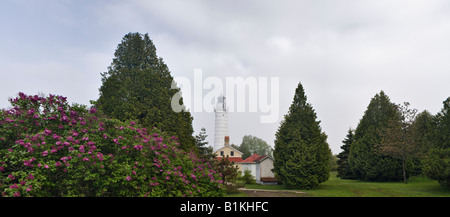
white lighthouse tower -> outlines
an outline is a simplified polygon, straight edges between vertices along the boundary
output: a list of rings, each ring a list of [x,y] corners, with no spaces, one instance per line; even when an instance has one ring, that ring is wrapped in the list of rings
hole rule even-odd
[[[223,147],[225,142],[224,141],[226,136],[230,136],[228,134],[228,109],[226,105],[226,101],[224,96],[222,94],[217,98],[218,100],[214,110],[215,112],[215,132],[214,151],[215,151]]]

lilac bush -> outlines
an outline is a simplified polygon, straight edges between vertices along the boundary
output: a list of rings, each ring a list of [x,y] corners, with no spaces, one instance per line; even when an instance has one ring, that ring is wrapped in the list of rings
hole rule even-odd
[[[178,148],[178,138],[168,136],[156,129],[139,128],[134,122],[125,123],[115,120],[96,116],[96,109],[76,104],[70,106],[65,97],[52,95],[46,97],[34,96],[19,93],[18,97],[9,100],[13,108],[0,110],[0,196],[7,196],[106,196],[146,196],[151,197],[160,196],[167,197],[200,196],[205,197],[225,195],[220,175],[213,170],[212,165],[199,158],[192,152],[186,152]]]

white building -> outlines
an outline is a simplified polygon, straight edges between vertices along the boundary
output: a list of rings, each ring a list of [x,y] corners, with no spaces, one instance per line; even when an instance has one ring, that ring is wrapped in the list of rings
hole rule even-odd
[[[215,107],[214,112],[215,110],[215,128],[214,147],[214,151],[216,151],[221,148],[224,147],[224,140],[226,136],[230,136],[228,134],[228,106],[227,108],[225,97],[222,95],[217,98],[218,102]]]
[[[257,183],[260,184],[277,184],[277,179],[276,181],[273,171],[272,173],[273,165],[273,158],[267,155],[261,156],[256,153],[241,162],[237,163],[241,165],[242,176],[243,175],[245,170],[249,170],[253,176],[254,176]]]

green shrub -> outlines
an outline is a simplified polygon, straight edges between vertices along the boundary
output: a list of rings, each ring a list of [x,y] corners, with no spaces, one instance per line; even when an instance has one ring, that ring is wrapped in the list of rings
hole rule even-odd
[[[256,184],[256,181],[253,175],[252,175],[250,170],[244,170],[244,174],[241,178],[244,182],[246,184]]]

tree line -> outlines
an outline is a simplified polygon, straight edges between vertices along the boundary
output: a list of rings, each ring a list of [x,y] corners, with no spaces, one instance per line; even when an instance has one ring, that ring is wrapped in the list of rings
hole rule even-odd
[[[443,102],[443,108],[435,115],[430,114],[427,110],[417,113],[417,109],[411,109],[409,103],[398,104],[392,103],[387,95],[382,91],[372,98],[356,129],[350,129],[341,147],[342,151],[338,156],[338,177],[345,179],[353,179],[377,181],[403,180],[406,184],[409,177],[422,174],[439,181],[442,185],[449,187],[450,181],[450,111],[450,97]]]
[[[445,101],[443,110],[434,116],[426,111],[419,114],[407,104],[397,105],[391,102],[382,90],[372,100],[355,130],[351,130],[343,142],[343,152],[338,155],[338,172],[340,178],[347,178],[378,181],[397,180],[406,180],[409,176],[421,173],[448,185],[449,173],[448,169],[450,124],[449,117],[449,98]],[[134,121],[146,128],[157,128],[179,138],[180,148],[187,150],[194,150],[208,159],[214,158],[201,138],[205,133],[194,137],[192,124],[193,118],[189,111],[176,113],[171,108],[171,97],[180,90],[172,85],[173,78],[167,66],[161,58],[157,56],[155,47],[148,34],[128,33],[123,38],[116,50],[114,59],[106,72],[102,73],[102,83],[99,100],[92,102],[100,113],[108,117],[124,121]],[[295,91],[293,102],[276,133],[275,147],[273,151],[274,163],[274,171],[279,179],[289,188],[315,188],[329,178],[331,152],[327,142],[327,135],[323,132],[312,105],[308,101],[303,87],[300,82]],[[244,158],[260,150],[251,148],[251,144],[262,144],[257,138],[248,136],[241,145],[236,147],[244,153]],[[179,104],[183,104],[182,96]],[[263,147],[267,150],[266,143]]]
[[[356,129],[349,129],[348,133],[341,146],[342,152],[337,155],[337,165],[338,177],[345,179],[355,179],[373,181],[396,181],[403,180],[406,184],[409,177],[421,174],[438,181],[443,185],[450,187],[450,97],[443,102],[443,108],[434,116],[426,110],[420,113],[415,109],[410,108],[410,103],[397,104],[392,103],[387,95],[382,91],[372,98]],[[314,189],[329,178],[331,152],[326,141],[327,135],[323,132],[312,105],[308,102],[302,85],[299,83],[295,92],[293,101],[276,134],[274,154],[274,172],[287,188],[308,189]]]

